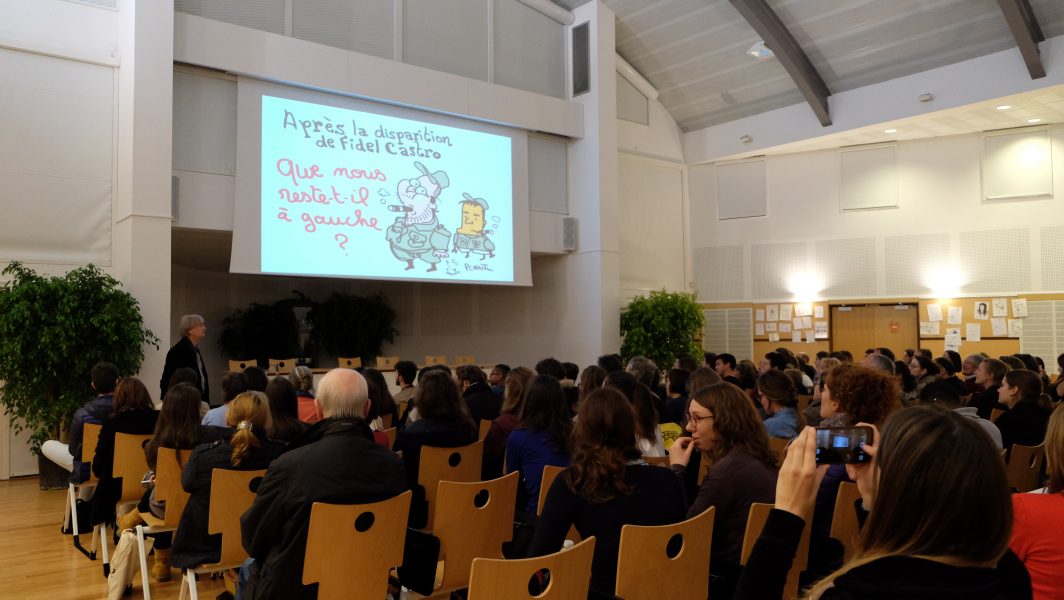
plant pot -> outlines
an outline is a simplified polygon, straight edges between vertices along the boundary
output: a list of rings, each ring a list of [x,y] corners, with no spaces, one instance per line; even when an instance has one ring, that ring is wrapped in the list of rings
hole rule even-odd
[[[59,466],[42,454],[38,454],[39,480],[39,488],[43,490],[66,489],[70,481],[71,473]]]

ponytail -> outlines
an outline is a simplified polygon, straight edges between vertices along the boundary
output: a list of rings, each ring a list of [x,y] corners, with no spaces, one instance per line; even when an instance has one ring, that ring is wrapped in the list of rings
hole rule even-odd
[[[252,451],[261,447],[261,441],[255,431],[256,427],[260,432],[266,428],[269,416],[268,401],[267,397],[263,392],[252,391],[240,394],[230,403],[227,415],[227,423],[236,430],[231,437],[230,444],[232,448],[231,461],[234,466],[238,466]]]
[[[232,435],[230,443],[232,447],[231,462],[234,466],[239,466],[243,459],[254,449],[261,447],[261,442],[253,431],[251,422],[244,420],[238,423],[236,432]]]

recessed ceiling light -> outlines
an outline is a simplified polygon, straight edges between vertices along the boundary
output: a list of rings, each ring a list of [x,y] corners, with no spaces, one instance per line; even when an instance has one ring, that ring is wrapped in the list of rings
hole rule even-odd
[[[884,129],[884,133],[891,134],[898,132],[896,131],[898,130],[894,128]]]
[[[995,108],[998,110],[1007,110],[1013,107],[1011,107],[1011,105],[1004,104],[1006,105],[1000,105]]]
[[[1040,118],[1034,118],[1026,120],[1029,123],[1038,123],[1042,121],[1042,119]]]
[[[759,60],[766,59],[774,57],[774,52],[766,46],[763,40],[758,40],[747,50],[747,54]]]

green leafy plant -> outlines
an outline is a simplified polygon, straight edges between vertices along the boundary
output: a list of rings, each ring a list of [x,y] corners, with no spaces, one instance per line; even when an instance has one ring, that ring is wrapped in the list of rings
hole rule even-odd
[[[63,276],[45,277],[16,261],[9,264],[1,273],[12,278],[0,288],[0,381],[0,404],[14,420],[16,430],[32,430],[32,449],[36,453],[45,439],[57,439],[76,409],[92,398],[93,392],[89,383],[91,367],[100,360],[114,363],[122,374],[137,373],[143,360],[145,343],[158,347],[158,338],[145,327],[137,300],[122,288],[120,282],[91,265],[75,269]]]
[[[334,356],[361,357],[364,363],[380,354],[384,344],[392,342],[398,333],[394,326],[396,314],[381,293],[365,296],[335,293],[319,304],[310,312],[310,319],[313,324],[313,337],[318,346]]]
[[[682,355],[697,356],[702,352],[696,340],[704,324],[704,317],[701,306],[697,303],[694,294],[661,291],[652,291],[648,297],[634,298],[622,312],[620,320],[620,328],[623,338],[621,353],[625,360],[641,355],[651,359],[662,369],[669,369],[677,357]]]
[[[234,360],[254,359],[264,366],[270,358],[291,358],[297,355],[299,326],[292,309],[293,301],[286,299],[270,304],[252,303],[247,309],[238,309],[223,320],[223,330],[218,342],[223,354]]]

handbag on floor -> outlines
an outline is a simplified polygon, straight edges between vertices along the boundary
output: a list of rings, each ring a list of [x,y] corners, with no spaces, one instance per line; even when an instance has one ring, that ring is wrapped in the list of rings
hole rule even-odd
[[[132,581],[140,566],[136,534],[131,530],[123,531],[110,559],[110,572],[108,576],[108,600],[120,600],[123,596],[125,589],[131,585]],[[155,540],[149,537],[145,537],[145,551],[149,553]]]

